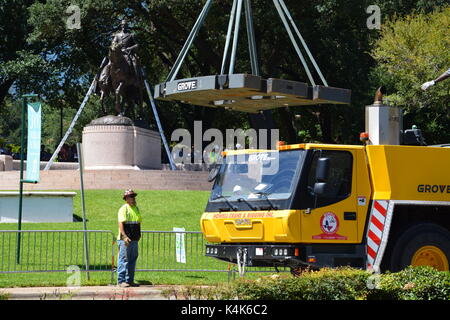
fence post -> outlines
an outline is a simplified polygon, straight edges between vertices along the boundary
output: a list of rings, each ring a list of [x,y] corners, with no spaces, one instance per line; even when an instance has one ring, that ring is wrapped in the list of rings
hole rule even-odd
[[[82,207],[83,224],[84,230],[84,246],[85,256],[86,272],[88,282],[90,280],[89,267],[89,249],[87,233],[86,215],[85,208],[84,188],[83,173],[83,161],[82,156],[83,158],[82,149],[80,143],[76,143],[77,148],[78,160],[79,163],[80,179],[81,201]]]
[[[112,250],[111,254],[112,258],[111,271],[111,283],[113,286],[114,282],[114,267],[115,259],[114,248],[116,243],[115,238],[113,233],[111,233],[112,235]]]

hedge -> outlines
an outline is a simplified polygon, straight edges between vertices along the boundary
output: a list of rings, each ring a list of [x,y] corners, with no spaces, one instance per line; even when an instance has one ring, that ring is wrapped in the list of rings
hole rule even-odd
[[[374,294],[374,298],[394,300],[450,300],[450,272],[440,272],[430,267],[410,267],[400,272],[382,275],[378,288]]]
[[[327,268],[316,271],[305,271],[298,278],[287,274],[278,274],[262,277],[255,280],[239,279],[229,284],[207,288],[188,288],[180,295],[185,298],[230,300],[228,299],[251,300],[450,300],[450,272],[440,272],[430,267],[409,267],[402,271],[395,273],[375,274],[362,270],[345,267],[334,269]]]

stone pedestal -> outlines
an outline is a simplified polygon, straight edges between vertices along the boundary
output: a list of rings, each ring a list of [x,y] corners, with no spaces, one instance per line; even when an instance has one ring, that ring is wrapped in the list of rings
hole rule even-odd
[[[103,169],[107,170],[116,169],[161,169],[161,141],[159,133],[151,130],[141,128],[131,125],[108,125],[92,124],[85,127],[83,131],[83,150],[84,166],[85,170],[99,170]]]

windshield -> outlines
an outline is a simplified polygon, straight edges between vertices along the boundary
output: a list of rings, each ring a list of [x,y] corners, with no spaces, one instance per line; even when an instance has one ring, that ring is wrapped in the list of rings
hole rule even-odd
[[[211,194],[210,201],[239,201],[240,199],[249,200],[258,200],[263,198],[278,199],[286,199],[290,197],[295,187],[303,161],[305,150],[279,151],[257,152],[225,157],[224,162],[217,177]]]

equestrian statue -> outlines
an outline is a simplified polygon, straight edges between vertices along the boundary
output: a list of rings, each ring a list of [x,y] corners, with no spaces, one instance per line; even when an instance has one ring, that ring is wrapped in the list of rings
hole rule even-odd
[[[113,39],[109,48],[108,56],[104,61],[96,78],[96,84],[94,92],[100,95],[100,99],[103,113],[106,114],[106,110],[104,104],[105,95],[108,96],[113,92],[115,99],[115,109],[119,117],[125,115],[125,105],[134,110],[134,105],[138,106],[138,119],[142,121],[143,113],[143,107],[144,81],[142,73],[141,64],[137,52],[138,45],[133,34],[129,30],[128,22],[122,19],[119,31],[113,35]]]

